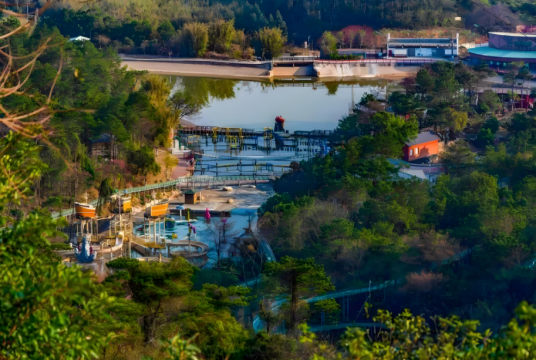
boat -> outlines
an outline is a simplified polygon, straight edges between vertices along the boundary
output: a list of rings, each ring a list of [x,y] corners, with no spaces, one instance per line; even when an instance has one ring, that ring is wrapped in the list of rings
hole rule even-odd
[[[126,213],[127,212],[131,212],[132,210],[132,206],[131,199],[130,195],[127,195],[120,198],[121,211]]]
[[[169,204],[169,200],[165,199],[161,200],[156,204],[151,206],[146,207],[145,217],[159,217],[164,215],[167,213]]]
[[[118,195],[114,195],[110,198],[112,198],[112,202],[114,207],[114,212],[119,213],[119,212],[124,213],[131,212],[132,210],[131,196],[129,195],[120,196]]]
[[[76,215],[77,217],[86,218],[95,218],[96,216],[96,207],[92,205],[84,203],[81,203],[75,202],[75,209]]]

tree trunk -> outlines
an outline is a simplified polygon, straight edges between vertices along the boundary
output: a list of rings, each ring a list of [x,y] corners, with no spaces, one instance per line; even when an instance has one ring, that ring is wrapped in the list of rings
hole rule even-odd
[[[144,318],[144,340],[146,343],[152,341],[154,337],[154,331],[156,327],[156,320],[158,312],[161,306],[161,300],[160,300],[157,307],[154,312],[154,313],[147,315]]]
[[[147,343],[151,340],[152,324],[153,323],[152,319],[152,315],[145,315],[143,319],[143,320],[144,342]]]

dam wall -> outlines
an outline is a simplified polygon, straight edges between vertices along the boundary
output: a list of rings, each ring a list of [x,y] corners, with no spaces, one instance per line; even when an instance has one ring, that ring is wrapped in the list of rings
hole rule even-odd
[[[312,77],[316,76],[316,72],[313,65],[309,64],[310,65],[303,65],[291,67],[285,66],[274,66],[272,71],[271,76],[277,77],[308,76],[312,76]]]
[[[317,77],[365,77],[388,76],[407,76],[408,73],[416,73],[421,68],[420,64],[398,64],[394,62],[392,63],[372,63],[350,62],[314,62],[314,68]]]
[[[253,79],[269,79],[275,77],[297,77],[301,76],[338,78],[351,77],[405,77],[409,73],[416,73],[423,64],[438,61],[438,59],[372,59],[339,61],[331,60],[319,60],[297,61],[285,60],[244,62],[240,61],[226,61],[202,59],[137,58],[128,56],[122,56],[123,64],[134,70],[144,70],[155,73],[190,76],[202,76]]]

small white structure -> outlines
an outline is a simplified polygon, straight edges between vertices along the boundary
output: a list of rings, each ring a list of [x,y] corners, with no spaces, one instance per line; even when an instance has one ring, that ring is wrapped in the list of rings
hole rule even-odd
[[[456,37],[448,38],[391,38],[390,32],[387,37],[387,55],[391,58],[408,58],[418,57],[441,58],[456,56],[458,55],[459,41],[459,35],[457,32]]]
[[[69,42],[78,41],[90,41],[90,39],[86,37],[81,36],[77,36],[79,37],[70,38]]]

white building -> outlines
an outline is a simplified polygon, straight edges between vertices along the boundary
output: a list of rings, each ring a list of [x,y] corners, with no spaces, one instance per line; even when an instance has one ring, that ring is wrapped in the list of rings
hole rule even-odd
[[[456,38],[391,38],[389,33],[387,39],[387,51],[388,57],[398,57],[402,58],[411,57],[421,57],[442,58],[454,56],[458,56],[459,38],[459,34],[456,34]]]

